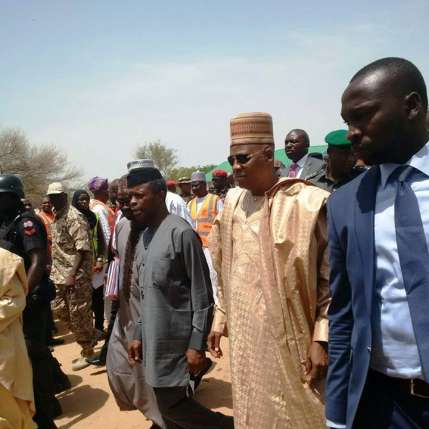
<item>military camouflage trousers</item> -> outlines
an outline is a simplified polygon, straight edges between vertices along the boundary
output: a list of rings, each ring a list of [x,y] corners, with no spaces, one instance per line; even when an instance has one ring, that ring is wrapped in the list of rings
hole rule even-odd
[[[86,281],[84,280],[77,280],[74,289],[67,288],[65,285],[56,284],[57,294],[54,303],[54,310],[57,316],[61,321],[65,322],[75,337],[76,342],[82,347],[81,355],[87,357],[93,355],[93,348],[95,344],[95,332],[93,326],[91,304],[92,291],[91,280]]]

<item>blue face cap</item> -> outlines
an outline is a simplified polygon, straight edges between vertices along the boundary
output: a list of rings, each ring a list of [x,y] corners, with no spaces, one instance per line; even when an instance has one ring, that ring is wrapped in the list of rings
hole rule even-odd
[[[347,135],[348,137],[348,131],[343,129],[339,130],[336,130],[329,133],[325,136],[325,141],[328,145],[332,146],[341,147],[350,147],[352,143],[348,140]]]

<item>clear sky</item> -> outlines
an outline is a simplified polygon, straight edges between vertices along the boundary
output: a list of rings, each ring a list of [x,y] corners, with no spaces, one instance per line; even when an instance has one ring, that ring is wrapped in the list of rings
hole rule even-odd
[[[281,148],[287,130],[302,127],[309,132],[312,144],[320,144],[328,130],[344,127],[339,113],[341,94],[351,76],[369,61],[386,56],[401,56],[414,61],[429,82],[429,53],[428,46],[429,0],[295,1],[243,1],[173,0],[169,1],[119,0],[25,0],[0,0],[1,80],[0,128],[19,127],[33,143],[52,143],[64,150],[73,164],[81,167],[86,178],[95,175],[115,177],[125,173],[126,166],[138,144],[158,139],[164,144],[177,150],[181,165],[217,163],[226,160],[229,141],[229,118],[240,111],[266,111],[273,115],[276,145]]]

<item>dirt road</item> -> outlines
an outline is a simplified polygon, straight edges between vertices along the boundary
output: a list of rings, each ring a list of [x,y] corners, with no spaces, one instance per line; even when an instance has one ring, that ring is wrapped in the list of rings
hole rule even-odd
[[[75,343],[71,343],[71,334],[63,336],[67,344],[55,348],[54,354],[63,366],[63,370],[68,374],[72,384],[71,389],[58,395],[64,414],[56,420],[57,426],[62,429],[72,428],[77,429],[143,429],[150,428],[151,425],[140,412],[136,411],[127,412],[119,411],[108,385],[107,375],[105,369],[91,366],[78,372],[71,371],[71,361],[79,355],[79,348]],[[229,363],[229,357],[226,339],[223,343],[224,357],[219,361],[214,369],[203,381],[197,392],[196,399],[211,408],[232,416],[232,402]]]

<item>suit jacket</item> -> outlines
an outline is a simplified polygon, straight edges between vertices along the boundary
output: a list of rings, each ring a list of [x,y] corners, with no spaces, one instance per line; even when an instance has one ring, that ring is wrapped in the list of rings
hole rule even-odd
[[[374,216],[376,197],[380,173],[378,167],[373,167],[332,194],[328,201],[330,282],[332,300],[329,312],[330,329],[329,350],[329,364],[327,382],[326,415],[328,420],[338,423],[346,423],[347,428],[351,428],[364,387],[370,363],[372,340],[372,311],[375,292],[375,255],[374,232]]]
[[[309,153],[300,176],[300,179],[306,180],[308,176],[312,175],[316,173],[322,168],[324,164],[323,160],[319,158],[319,154],[314,155],[316,154]],[[289,173],[290,166],[285,169],[285,175],[283,176],[287,177]]]

